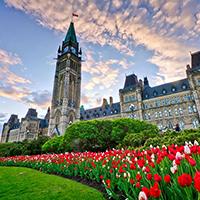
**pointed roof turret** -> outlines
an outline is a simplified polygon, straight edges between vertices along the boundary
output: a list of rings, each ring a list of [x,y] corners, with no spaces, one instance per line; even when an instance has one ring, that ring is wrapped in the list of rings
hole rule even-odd
[[[71,22],[66,36],[64,42],[65,43],[69,42],[71,39],[71,43],[72,42],[76,45],[78,45],[75,31],[74,27],[74,23],[72,22]]]

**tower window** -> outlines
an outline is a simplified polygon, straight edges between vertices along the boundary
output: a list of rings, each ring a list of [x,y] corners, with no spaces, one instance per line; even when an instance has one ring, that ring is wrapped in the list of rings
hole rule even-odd
[[[188,106],[188,112],[191,113],[192,113],[192,110],[190,106]]]
[[[193,121],[193,125],[196,130],[199,126],[199,123],[197,119],[194,119]]]
[[[175,110],[175,115],[178,115],[178,111],[176,107]]]
[[[163,112],[159,111],[159,117],[162,117],[162,113]]]
[[[169,109],[169,116],[172,116],[171,109]]]
[[[193,106],[193,111],[196,112],[197,112],[196,106],[194,104]]]
[[[179,107],[179,113],[182,115],[183,114],[182,109],[183,108]]]

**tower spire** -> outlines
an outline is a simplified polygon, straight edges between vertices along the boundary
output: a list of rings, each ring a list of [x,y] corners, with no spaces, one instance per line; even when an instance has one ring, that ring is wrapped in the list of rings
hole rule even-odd
[[[70,42],[70,41],[76,45],[78,45],[75,31],[74,27],[74,23],[72,22],[71,22],[67,33],[65,38],[64,43]]]

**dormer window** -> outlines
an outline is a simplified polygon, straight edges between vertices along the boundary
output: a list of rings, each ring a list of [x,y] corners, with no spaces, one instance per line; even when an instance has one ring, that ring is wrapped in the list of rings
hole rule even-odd
[[[154,97],[155,96],[159,94],[155,91],[157,90],[154,90],[153,93]]]
[[[113,111],[111,109],[111,114],[113,114]]]
[[[117,110],[115,110],[115,113],[117,113]]]
[[[172,92],[175,92],[176,90],[176,88],[174,87],[172,87]]]
[[[164,88],[162,92],[164,94],[166,94],[167,92]]]
[[[145,97],[148,98],[150,96],[147,94],[145,94]]]
[[[155,91],[154,94],[155,97],[157,95]]]
[[[183,84],[182,89],[186,89],[186,85],[184,85]]]
[[[106,114],[106,112],[103,112],[104,117]]]

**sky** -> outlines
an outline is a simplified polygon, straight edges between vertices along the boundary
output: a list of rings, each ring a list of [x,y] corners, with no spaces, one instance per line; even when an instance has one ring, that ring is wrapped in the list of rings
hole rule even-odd
[[[190,52],[200,51],[200,0],[105,0],[101,1],[97,0],[6,0],[0,2],[0,133],[4,122],[7,122],[11,114],[17,114],[20,119],[25,116],[29,108],[36,108],[38,113],[38,117],[43,118],[51,101],[55,69],[55,59],[57,55],[58,46],[62,44],[72,19],[72,13],[78,14],[78,18],[73,18],[77,38],[83,53],[82,58],[85,62],[82,63],[82,76],[81,103],[85,109],[100,106],[104,97],[108,99],[111,95],[116,103],[119,101],[119,89],[123,88],[126,75],[135,73],[140,80],[147,76],[151,86],[159,85],[165,83],[181,79],[186,77],[185,66],[190,63]]]

